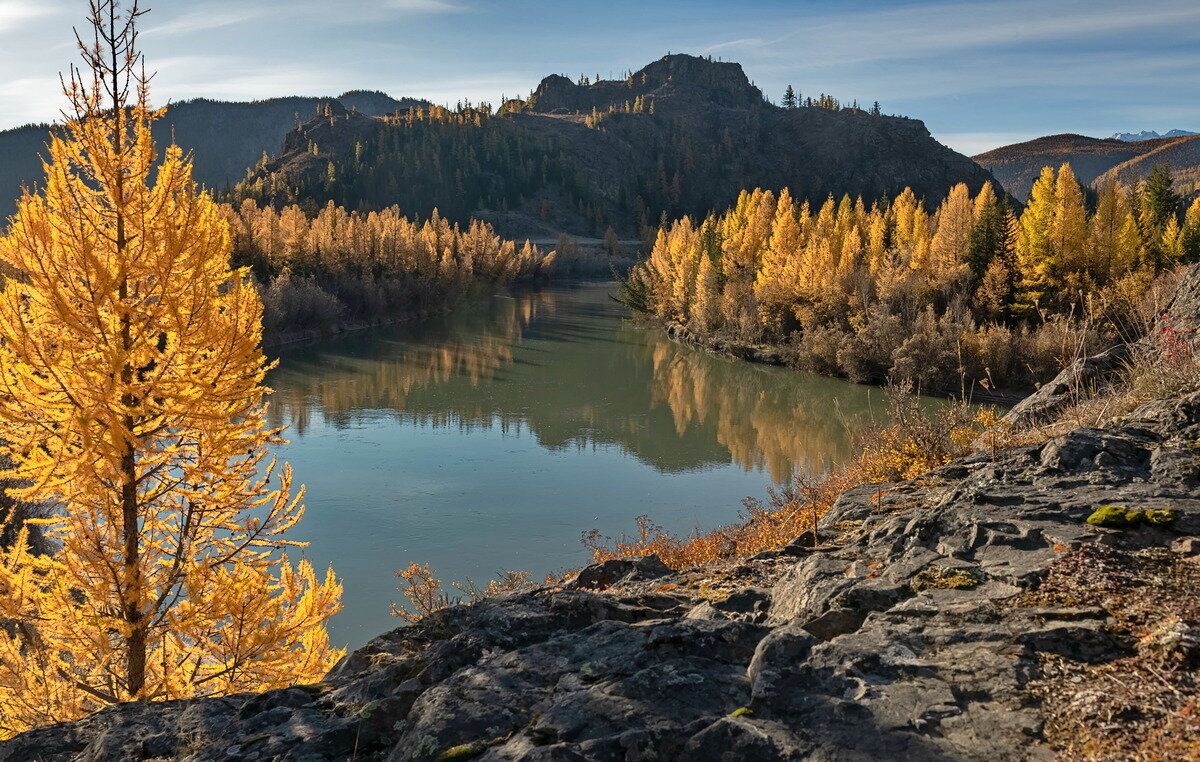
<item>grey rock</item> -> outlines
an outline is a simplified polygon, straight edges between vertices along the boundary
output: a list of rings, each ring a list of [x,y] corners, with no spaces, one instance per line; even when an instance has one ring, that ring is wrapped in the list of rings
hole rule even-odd
[[[1079,398],[1087,388],[1101,383],[1121,368],[1131,355],[1131,349],[1126,345],[1117,345],[1096,355],[1076,360],[1066,367],[1052,380],[1010,409],[1003,419],[1013,430],[1022,430],[1047,421],[1060,411]],[[986,442],[981,441],[976,443],[980,447],[986,447]]]
[[[635,559],[613,559],[586,567],[577,574],[574,579],[568,582],[565,587],[588,590],[602,590],[620,582],[629,582],[644,581],[670,575],[672,570],[668,567],[655,555],[651,555]]]
[[[1178,553],[1186,558],[1196,557],[1200,556],[1200,537],[1184,537],[1178,539],[1172,544],[1171,549],[1173,552]]]

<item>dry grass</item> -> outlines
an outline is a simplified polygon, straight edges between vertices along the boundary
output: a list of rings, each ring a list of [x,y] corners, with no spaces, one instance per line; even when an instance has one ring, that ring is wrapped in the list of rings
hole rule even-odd
[[[1125,657],[1092,665],[1056,656],[1043,657],[1040,678],[1031,685],[1047,713],[1046,735],[1059,750],[1061,760],[1167,762],[1200,759],[1200,564],[1163,549],[1129,552],[1093,545],[1066,554],[1052,564],[1047,579],[1037,591],[1025,594],[1018,604],[1030,606],[1102,606],[1113,617],[1113,633],[1127,648]]]
[[[500,571],[498,580],[490,580],[485,587],[480,587],[468,578],[463,581],[450,584],[466,597],[451,596],[447,593],[441,580],[436,577],[428,564],[411,563],[405,569],[395,572],[402,582],[398,589],[408,601],[408,607],[391,606],[391,613],[411,624],[450,606],[468,602],[474,603],[485,599],[533,589],[537,587],[528,571]]]
[[[1112,380],[1099,387],[1077,390],[1076,399],[1050,422],[1025,431],[1003,433],[999,441],[1000,447],[1041,442],[1080,427],[1100,427],[1152,400],[1181,396],[1200,387],[1200,334],[1178,328],[1167,318],[1159,318],[1158,328],[1135,346],[1133,354]]]

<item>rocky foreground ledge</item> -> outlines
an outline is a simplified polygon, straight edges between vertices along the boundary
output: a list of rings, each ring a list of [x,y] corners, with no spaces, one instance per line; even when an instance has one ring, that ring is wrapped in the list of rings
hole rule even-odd
[[[29,732],[1,746],[2,760],[269,760],[689,760],[1042,760],[1094,730],[1100,742],[1120,724],[1153,726],[1160,758],[1196,758],[1195,667],[1200,665],[1197,595],[1200,557],[1200,394],[1153,403],[1104,429],[1081,429],[1040,444],[975,454],[913,481],[850,489],[822,519],[820,537],[804,536],[785,549],[717,567],[673,572],[653,558],[589,566],[570,584],[454,608],[380,636],[342,661],[321,684],[229,698],[119,705],[82,720]],[[1151,670],[1164,680],[1139,706],[1102,676],[1155,648]],[[1117,529],[1090,526],[1085,519],[1105,506],[1175,512],[1173,522]]]

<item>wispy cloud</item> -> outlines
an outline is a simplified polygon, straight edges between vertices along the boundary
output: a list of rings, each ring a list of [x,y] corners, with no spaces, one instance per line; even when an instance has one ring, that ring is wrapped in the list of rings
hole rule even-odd
[[[892,10],[813,15],[780,26],[791,28],[768,42],[758,38],[741,38],[709,45],[708,51],[724,47],[750,47],[798,61],[809,67],[829,67],[868,62],[904,59],[928,59],[950,52],[1015,46],[1057,40],[1078,40],[1113,34],[1129,35],[1145,29],[1192,30],[1195,37],[1200,21],[1200,4],[1192,0],[1168,0],[1150,6],[1109,0],[1062,0],[1050,4],[1040,0],[1005,1],[1001,2],[961,2],[912,5]]]
[[[397,10],[424,13],[453,13],[464,12],[467,8],[459,4],[440,0],[388,0],[383,4],[390,8]]]
[[[239,8],[214,8],[202,11],[194,11],[182,14],[161,24],[149,27],[143,31],[147,35],[174,35],[187,34],[237,25],[247,22],[264,15],[265,10],[261,8],[237,7]]]
[[[759,48],[771,45],[773,43],[757,37],[748,37],[715,44],[704,47],[698,51],[702,53],[709,53],[721,50],[726,50],[740,48]]]
[[[27,21],[56,13],[57,9],[52,7],[50,3],[40,2],[34,2],[30,0],[0,0],[0,32],[10,31],[24,25]]]

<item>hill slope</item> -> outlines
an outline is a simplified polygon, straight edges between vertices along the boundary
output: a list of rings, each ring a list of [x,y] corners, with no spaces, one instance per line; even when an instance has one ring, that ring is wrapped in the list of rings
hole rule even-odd
[[[1115,174],[1122,183],[1131,184],[1146,176],[1154,164],[1165,162],[1170,164],[1177,180],[1200,179],[1200,136],[1188,136],[1129,141],[1114,138],[1100,139],[1073,134],[1059,134],[1003,147],[972,157],[981,165],[989,170],[1011,195],[1023,201],[1027,198],[1031,187],[1044,166],[1057,167],[1068,162],[1081,184],[1091,184],[1108,172],[1121,168]]]
[[[170,142],[172,133],[179,145],[195,153],[195,173],[199,181],[212,188],[222,188],[243,178],[247,169],[257,163],[264,152],[276,152],[286,133],[315,113],[317,105],[330,99],[310,97],[285,97],[255,102],[227,102],[202,99],[181,102],[170,105],[164,118],[155,125],[155,136],[161,145]],[[0,217],[11,214],[22,184],[36,183],[42,176],[39,154],[43,153],[50,126],[41,123],[0,132]],[[357,109],[360,113],[377,115],[425,102],[411,100],[399,101],[381,93],[355,91],[339,96],[339,100],[347,109]]]
[[[386,119],[341,112],[314,119],[287,136],[283,153],[237,190],[240,196],[275,202],[337,203],[353,208],[376,208],[398,203],[406,214],[424,216],[435,208],[454,219],[477,216],[491,221],[504,236],[545,236],[561,229],[580,235],[601,235],[608,226],[629,235],[663,215],[699,214],[731,204],[744,187],[791,188],[795,195],[819,203],[829,194],[860,194],[869,200],[892,195],[907,186],[935,201],[954,183],[966,182],[975,190],[991,177],[984,169],[935,141],[919,120],[871,115],[858,109],[780,108],[769,104],[738,65],[676,54],[654,62],[624,80],[579,84],[557,74],[544,79],[528,101],[509,101],[497,115],[473,109],[457,113],[412,110]]]
[[[1158,141],[1148,141],[1156,144],[1151,150],[1122,162],[1105,172],[1101,179],[1112,178],[1125,185],[1131,185],[1147,176],[1156,164],[1165,164],[1170,165],[1176,184],[1184,188],[1200,184],[1200,136],[1187,136],[1179,138],[1169,138]]]

